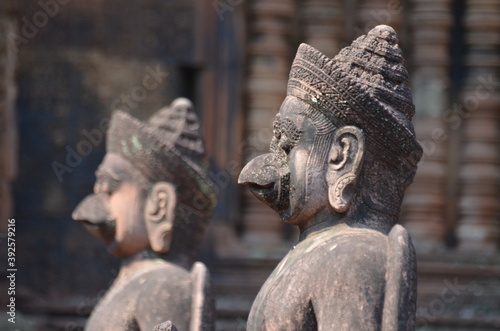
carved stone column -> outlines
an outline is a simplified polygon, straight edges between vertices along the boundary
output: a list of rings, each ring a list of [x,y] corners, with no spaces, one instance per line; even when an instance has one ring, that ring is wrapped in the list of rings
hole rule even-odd
[[[468,0],[466,4],[465,25],[467,29],[466,39],[467,49],[465,60],[467,68],[467,77],[462,98],[462,115],[465,121],[462,138],[462,163],[460,171],[460,179],[461,185],[459,206],[460,215],[457,233],[460,250],[488,252],[494,252],[498,247],[499,234],[500,160],[500,130],[499,126],[500,114],[500,77],[499,73],[500,61],[500,2],[493,0]]]
[[[249,17],[248,75],[247,96],[247,143],[244,150],[247,161],[260,154],[268,152],[269,148],[269,142],[272,136],[272,122],[286,94],[286,88],[293,52],[290,41],[293,28],[292,20],[294,15],[294,0],[279,0],[273,1],[257,0],[248,3]],[[245,240],[255,254],[264,255],[272,254],[271,249],[282,245],[283,239],[283,226],[276,213],[252,196],[249,190],[243,190],[245,202],[243,217],[245,236]]]
[[[303,30],[303,35],[304,41],[322,52],[330,58],[334,57],[340,51],[340,44],[343,39],[344,33],[344,22],[345,12],[342,0],[303,0],[299,9],[301,17],[301,27]]]
[[[16,92],[14,78],[16,58],[16,46],[12,39],[17,30],[14,21],[5,16],[0,15],[0,226],[0,232],[6,232],[7,219],[13,216],[12,211],[11,183],[15,178],[17,170],[17,124],[15,118],[15,113],[14,104]]]
[[[449,50],[451,34],[452,18],[450,7],[450,0],[415,0],[411,14],[411,22],[413,38],[413,70],[411,74],[413,98],[416,109],[415,117],[413,121],[418,138],[424,150],[424,155],[420,163],[413,183],[407,191],[403,208],[402,218],[405,225],[412,236],[415,245],[418,250],[428,251],[443,245],[447,229],[446,217],[447,145],[447,128],[443,122],[442,115],[449,107],[449,69],[450,63]]]

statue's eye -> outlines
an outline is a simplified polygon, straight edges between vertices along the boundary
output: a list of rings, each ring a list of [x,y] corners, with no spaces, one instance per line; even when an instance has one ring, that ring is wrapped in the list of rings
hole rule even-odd
[[[100,193],[104,193],[110,196],[119,188],[120,182],[112,178],[106,177],[99,177],[96,182],[94,186],[94,191],[96,194]]]
[[[120,185],[120,182],[115,179],[111,178],[107,180],[108,190],[108,194],[110,195],[117,191]]]
[[[288,155],[291,151],[295,145],[286,137],[288,136],[283,135],[282,138],[279,143],[279,147]]]
[[[109,182],[105,181],[104,181],[102,185],[102,193],[104,193],[108,195],[111,195],[113,193],[110,189]]]
[[[283,149],[287,155],[290,153],[293,147],[289,144],[285,144],[283,147]]]

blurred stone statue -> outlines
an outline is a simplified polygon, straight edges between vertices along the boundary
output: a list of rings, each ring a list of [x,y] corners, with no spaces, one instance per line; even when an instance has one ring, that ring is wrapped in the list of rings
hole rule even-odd
[[[253,304],[248,321],[248,330],[413,330],[416,305],[416,265],[413,246],[405,229],[396,224],[405,189],[412,181],[422,153],[411,123],[414,109],[408,83],[408,76],[394,30],[382,24],[357,39],[332,60],[307,44],[300,45],[291,69],[286,96],[274,123],[274,136],[270,144],[270,152],[251,160],[241,172],[238,183],[248,185],[254,195],[275,210],[283,221],[299,226],[300,234],[299,240],[279,264],[263,286]]]
[[[171,322],[172,321],[166,321],[168,322],[160,323],[162,324],[156,326],[153,330],[154,331],[178,331],[175,327]]]
[[[122,258],[122,265],[118,276],[106,294],[92,312],[85,329],[89,331],[116,330],[151,330],[161,323],[169,321],[172,330],[213,330],[214,307],[210,292],[208,271],[203,263],[195,262],[211,211],[216,202],[214,186],[207,176],[203,144],[198,120],[188,99],[178,98],[169,107],[159,110],[146,122],[142,122],[119,110],[113,114],[107,136],[107,153],[97,171],[94,193],[86,197],[73,212],[73,219],[82,222],[90,232],[107,243],[109,253]]]

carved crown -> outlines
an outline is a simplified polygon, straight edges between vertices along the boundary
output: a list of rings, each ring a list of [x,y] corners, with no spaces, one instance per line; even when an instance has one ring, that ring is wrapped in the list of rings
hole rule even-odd
[[[183,202],[189,201],[188,205],[195,208],[203,214],[209,214],[216,202],[215,186],[207,175],[207,165],[204,146],[202,138],[198,119],[189,100],[184,98],[177,98],[171,105],[160,110],[151,117],[148,122],[142,122],[125,112],[117,111],[112,115],[110,127],[107,134],[107,151],[122,156],[152,182],[163,181],[171,182],[178,188],[177,193]]]
[[[288,95],[297,97],[308,103],[324,115],[337,127],[348,125],[355,125],[363,130],[367,146],[367,152],[375,154],[377,159],[381,159],[399,169],[398,174],[411,181],[422,154],[422,149],[416,138],[411,120],[414,113],[414,107],[408,83],[408,73],[404,66],[404,61],[395,32],[390,26],[380,25],[371,30],[368,34],[357,38],[350,46],[343,48],[335,58],[331,59],[307,44],[301,44],[291,68],[287,91]]]

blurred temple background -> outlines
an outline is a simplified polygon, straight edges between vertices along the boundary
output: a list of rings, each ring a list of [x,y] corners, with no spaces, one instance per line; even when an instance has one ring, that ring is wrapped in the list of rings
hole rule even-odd
[[[413,185],[408,189],[400,220],[411,234],[418,253],[418,330],[499,330],[500,324],[500,2],[496,0],[154,0],[39,0],[0,0],[0,216],[1,266],[7,260],[6,235],[8,218],[16,219],[16,286],[17,328],[24,330],[79,330],[90,312],[118,272],[118,260],[107,253],[103,244],[70,218],[72,210],[83,197],[92,191],[95,171],[105,152],[103,139],[108,118],[114,109],[123,109],[142,119],[179,96],[191,98],[203,122],[204,135],[211,161],[211,176],[219,188],[220,197],[200,257],[209,267],[217,295],[217,330],[244,330],[248,311],[260,286],[296,239],[295,229],[283,225],[272,210],[255,199],[246,188],[234,184],[243,164],[252,157],[267,150],[272,132],[271,123],[285,95],[288,73],[298,44],[307,42],[331,57],[357,37],[380,23],[396,28],[409,70],[416,108],[415,127],[425,153]],[[5,267],[0,270],[1,311],[7,306]],[[0,330],[9,330],[1,317]]]

